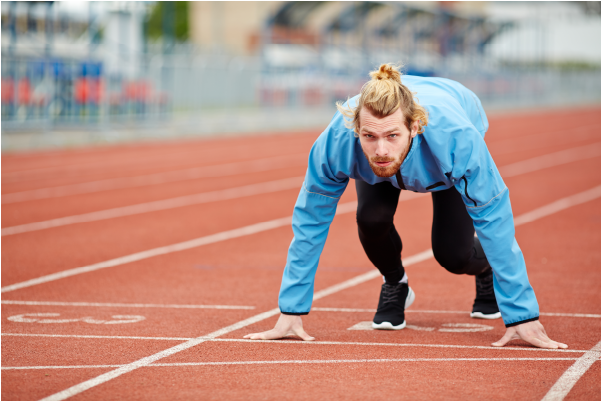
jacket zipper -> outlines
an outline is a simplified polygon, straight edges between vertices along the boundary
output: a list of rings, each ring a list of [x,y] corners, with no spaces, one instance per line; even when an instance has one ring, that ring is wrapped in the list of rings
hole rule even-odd
[[[426,186],[426,190],[428,190],[436,188],[440,186],[442,186],[446,184],[443,182],[438,182],[436,183],[431,185],[427,187]]]
[[[403,181],[400,171],[400,167],[399,169],[396,173],[396,176],[398,184],[401,190],[406,190],[406,188]]]
[[[468,191],[468,185],[467,180],[464,175],[462,178],[464,180],[465,184],[465,194],[468,199],[473,202],[475,207],[477,207],[477,203],[469,196]]]

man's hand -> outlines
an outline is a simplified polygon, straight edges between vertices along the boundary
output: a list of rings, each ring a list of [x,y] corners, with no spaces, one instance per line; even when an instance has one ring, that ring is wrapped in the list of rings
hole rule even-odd
[[[316,339],[308,335],[303,329],[302,320],[300,316],[281,314],[274,329],[260,333],[254,333],[243,336],[245,338],[253,340],[266,340],[279,339],[291,335],[295,335],[306,341],[312,341]]]
[[[565,344],[553,341],[548,337],[542,324],[538,320],[525,323],[512,327],[508,327],[504,336],[498,341],[491,344],[494,346],[501,347],[508,343],[510,340],[521,339],[537,347],[554,349],[561,348],[567,348],[569,347]]]

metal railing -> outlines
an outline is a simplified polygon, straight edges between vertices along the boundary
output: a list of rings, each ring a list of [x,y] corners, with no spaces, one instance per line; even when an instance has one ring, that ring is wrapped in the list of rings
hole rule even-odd
[[[299,67],[276,66],[264,57],[234,57],[222,55],[200,54],[189,51],[172,54],[141,54],[140,71],[133,77],[106,74],[103,64],[96,60],[81,61],[46,59],[32,59],[2,56],[2,131],[52,129],[58,127],[80,126],[135,125],[141,127],[183,116],[199,119],[216,112],[243,110],[267,111],[275,109],[301,109],[325,107],[332,109],[334,103],[356,94],[367,79],[367,70],[381,62],[396,60],[369,58],[371,65],[367,64],[363,55],[361,60],[347,59],[345,63],[366,66],[360,69],[342,70],[329,66],[322,54],[317,54],[316,63]],[[455,79],[474,91],[486,105],[497,107],[540,106],[550,104],[568,104],[601,101],[601,70],[562,70],[545,67],[524,69],[489,65],[484,57],[469,59],[458,67],[443,62],[438,70],[421,70],[417,63],[407,65],[408,73],[422,73]],[[397,58],[410,61],[415,58],[399,54]]]

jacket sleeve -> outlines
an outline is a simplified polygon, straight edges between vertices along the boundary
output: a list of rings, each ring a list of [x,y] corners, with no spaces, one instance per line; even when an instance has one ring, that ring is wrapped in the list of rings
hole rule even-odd
[[[451,110],[439,110],[438,113],[451,113],[453,121],[446,121],[449,130],[447,138],[452,169],[450,173],[446,173],[462,196],[468,212],[473,221],[475,229],[494,274],[493,280],[496,299],[504,321],[507,327],[539,319],[539,308],[534,291],[529,282],[524,257],[515,237],[515,229],[508,188],[503,181],[484,141],[483,137],[467,118],[463,118],[460,113],[455,113]]]
[[[318,139],[313,146],[309,156],[308,167],[304,182],[295,205],[292,220],[292,226],[294,237],[289,248],[286,266],[283,275],[279,297],[279,306],[282,313],[300,315],[308,313],[312,304],[314,288],[314,280],[321,253],[323,249],[329,230],[330,225],[334,217],[339,199],[345,190],[349,180],[349,175],[341,165],[348,160],[348,152],[344,152],[333,132],[329,128]],[[341,135],[353,135],[348,132],[342,132]]]

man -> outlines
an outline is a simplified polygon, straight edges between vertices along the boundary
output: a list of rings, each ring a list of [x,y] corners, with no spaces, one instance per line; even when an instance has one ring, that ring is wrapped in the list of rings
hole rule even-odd
[[[360,240],[369,258],[384,277],[378,308],[373,321],[373,328],[399,330],[405,327],[404,311],[416,297],[410,287],[401,260],[402,243],[393,223],[400,191],[432,192],[433,206],[432,248],[437,261],[451,273],[475,275],[477,293],[471,316],[475,318],[494,319],[502,316],[507,329],[505,335],[494,346],[503,346],[510,340],[520,338],[536,346],[546,348],[567,348],[567,345],[549,339],[539,321],[538,303],[528,279],[523,255],[515,239],[513,218],[508,191],[483,141],[489,125],[480,102],[474,94],[457,82],[439,78],[403,77],[395,66],[383,63],[361,90],[361,94],[338,107],[339,111],[311,149],[306,177],[295,207],[292,224],[294,233],[280,291],[279,304],[282,314],[273,330],[244,336],[251,339],[273,339],[295,334],[305,340],[314,340],[303,330],[301,316],[307,314],[311,307],[315,272],[338,201],[351,178],[355,179],[358,197],[357,219]],[[419,94],[419,105],[414,95]]]

